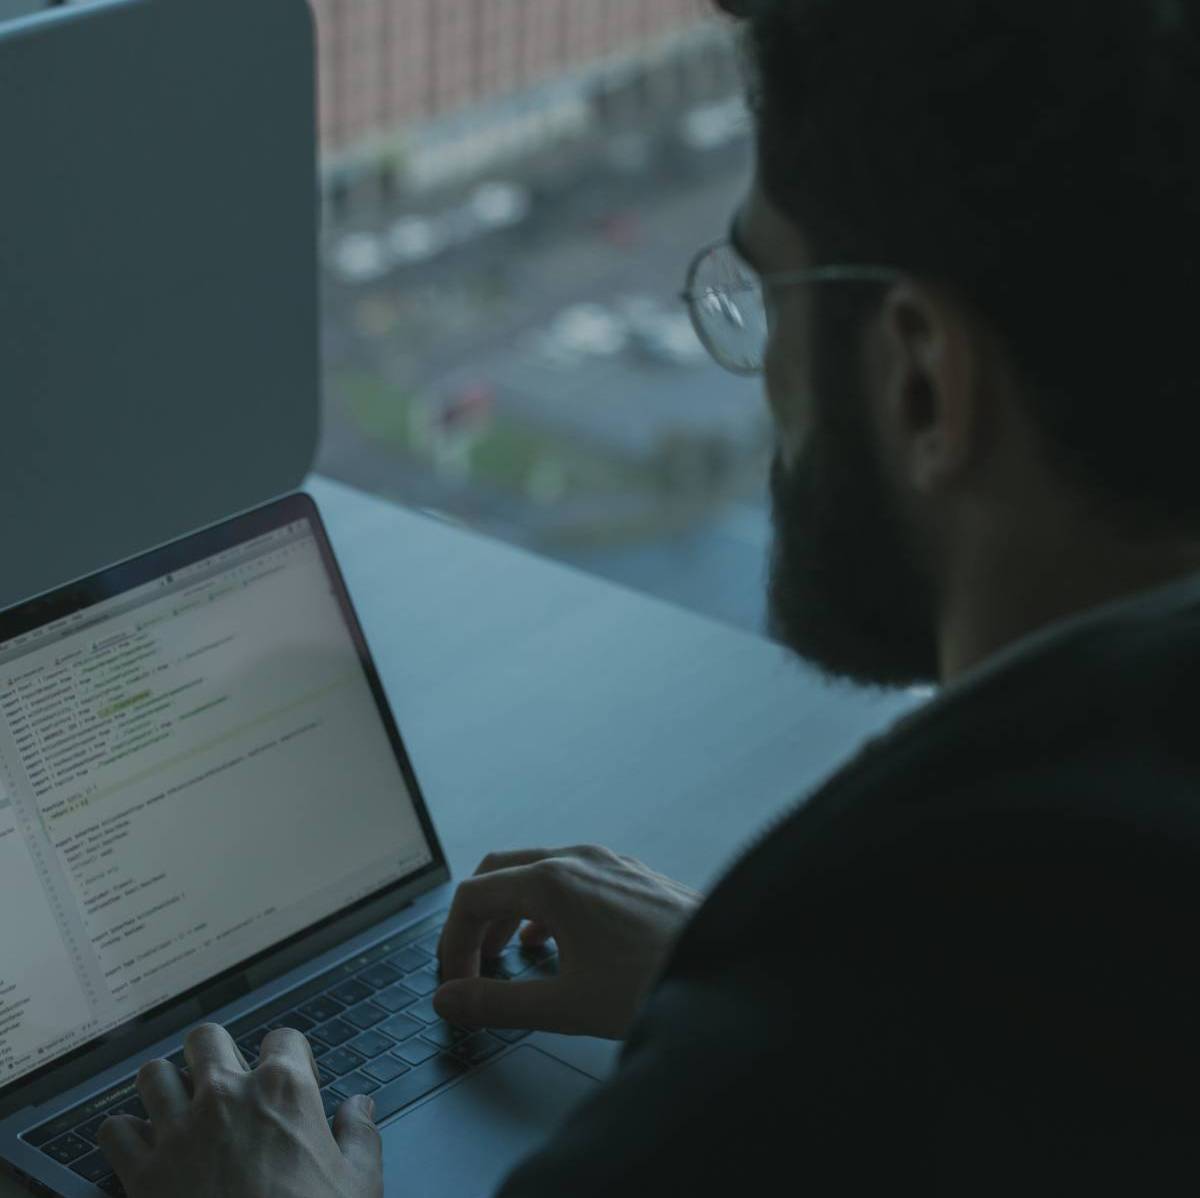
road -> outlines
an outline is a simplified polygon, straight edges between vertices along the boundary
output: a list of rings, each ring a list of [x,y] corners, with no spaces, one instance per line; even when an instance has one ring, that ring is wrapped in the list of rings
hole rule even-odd
[[[320,470],[416,507],[433,508],[496,535],[632,586],[755,630],[762,626],[762,585],[768,537],[762,483],[769,428],[757,383],[729,376],[705,360],[691,366],[648,361],[634,353],[555,355],[546,352],[547,331],[564,309],[583,302],[614,308],[625,297],[640,296],[672,312],[691,257],[699,247],[722,236],[746,183],[749,147],[737,146],[704,157],[660,156],[643,172],[595,170],[564,190],[541,190],[530,222],[363,286],[327,278],[325,289],[326,396]],[[431,408],[470,387],[486,392],[489,409],[483,443],[458,455],[417,452],[412,433],[413,409]]]

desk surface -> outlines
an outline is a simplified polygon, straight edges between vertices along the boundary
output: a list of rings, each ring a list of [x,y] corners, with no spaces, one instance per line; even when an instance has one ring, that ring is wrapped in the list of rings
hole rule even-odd
[[[465,876],[492,849],[595,842],[641,857],[657,869],[699,888],[711,883],[755,834],[812,787],[867,737],[914,704],[910,696],[884,697],[825,682],[774,644],[315,477],[308,484],[324,518],[455,876]],[[0,1177],[0,1198],[25,1192],[13,1181]]]
[[[831,771],[863,741],[915,702],[831,684],[772,643],[322,479],[308,486],[323,514],[455,876],[470,873],[490,849],[596,842],[635,856],[695,887],[710,883],[755,833]]]

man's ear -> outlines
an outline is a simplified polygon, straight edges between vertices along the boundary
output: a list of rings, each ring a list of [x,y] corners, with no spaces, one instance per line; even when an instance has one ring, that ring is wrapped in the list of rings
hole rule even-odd
[[[934,494],[954,484],[976,455],[980,413],[976,386],[978,345],[972,321],[953,298],[918,282],[903,280],[888,288],[879,319],[872,372],[883,427],[880,431],[897,478],[919,494]]]

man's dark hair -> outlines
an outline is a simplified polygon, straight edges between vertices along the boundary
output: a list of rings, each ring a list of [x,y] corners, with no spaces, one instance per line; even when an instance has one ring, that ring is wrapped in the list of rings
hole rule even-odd
[[[1132,524],[1200,529],[1200,347],[1195,329],[1200,285],[1200,0],[724,0],[720,7],[746,18],[762,180],[767,194],[803,231],[816,262],[869,262],[891,265],[952,287],[1002,336],[1033,399],[1033,412],[1054,462]],[[830,312],[847,302],[822,295],[822,337],[832,335]]]

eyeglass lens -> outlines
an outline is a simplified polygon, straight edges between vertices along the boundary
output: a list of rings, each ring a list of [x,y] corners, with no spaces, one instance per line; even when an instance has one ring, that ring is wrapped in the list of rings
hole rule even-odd
[[[767,316],[760,283],[753,273],[728,246],[719,246],[712,249],[698,261],[692,282],[692,306],[699,335],[720,365],[739,373],[756,373],[762,369],[767,335]]]

